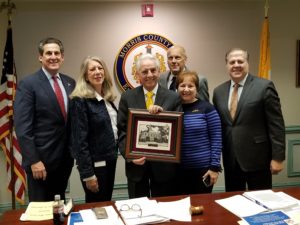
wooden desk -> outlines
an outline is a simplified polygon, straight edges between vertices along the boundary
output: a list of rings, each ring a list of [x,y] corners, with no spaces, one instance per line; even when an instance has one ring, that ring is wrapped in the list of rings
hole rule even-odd
[[[243,192],[224,192],[220,193],[192,195],[191,196],[191,204],[195,206],[200,205],[204,205],[204,215],[192,216],[192,222],[188,224],[193,225],[197,224],[206,225],[233,225],[238,223],[239,218],[222,207],[215,202],[215,200],[224,198],[232,196],[236,194],[240,194]],[[26,210],[22,209],[23,210],[12,210],[5,212],[0,220],[0,225],[51,225],[53,224],[52,220],[35,222],[23,222],[19,221],[20,215]],[[77,205],[75,205],[74,211],[85,209],[97,206],[106,206],[113,205],[113,202],[103,202],[99,203],[92,203]],[[300,187],[294,187],[292,188],[278,189],[274,189],[274,191],[283,191],[288,194],[300,200]],[[171,197],[167,197],[155,198],[159,201],[170,201],[182,199],[187,196],[173,196]],[[171,221],[171,222],[162,223],[160,224],[173,225],[178,225],[187,224],[186,222]],[[64,224],[67,225],[67,217]]]

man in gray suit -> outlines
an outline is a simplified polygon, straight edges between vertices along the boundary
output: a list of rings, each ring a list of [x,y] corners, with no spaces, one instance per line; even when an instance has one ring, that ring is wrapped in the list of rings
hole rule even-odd
[[[128,184],[129,197],[132,198],[147,196],[152,197],[174,195],[176,194],[176,184],[175,182],[177,165],[173,163],[147,161],[147,157],[142,157],[137,159],[131,160],[126,159],[125,155],[126,139],[128,116],[129,108],[140,109],[146,109],[146,105],[148,101],[148,97],[147,96],[149,92],[154,95],[150,99],[155,103],[147,109],[152,113],[157,113],[163,110],[168,111],[181,111],[181,101],[178,94],[162,87],[158,84],[159,74],[159,62],[152,54],[144,54],[137,60],[137,75],[141,85],[133,89],[128,90],[121,95],[117,120],[119,143],[119,148],[120,152],[126,161],[126,173]]]
[[[174,45],[168,49],[167,54],[167,60],[168,66],[170,70],[165,72],[161,74],[159,82],[161,86],[162,86],[171,90],[176,91],[176,76],[185,70],[188,70],[186,66],[186,64],[187,58],[185,49],[182,46],[178,45]],[[209,96],[207,79],[203,76],[198,74],[199,78],[199,89],[198,96],[201,101],[209,101]]]
[[[229,51],[225,57],[227,69],[231,79],[215,88],[213,96],[213,102],[220,116],[222,124],[223,140],[223,162],[225,174],[225,183],[226,191],[242,191],[246,190],[246,183],[249,190],[264,189],[268,189],[272,188],[272,174],[278,174],[283,168],[283,162],[285,159],[285,128],[279,97],[272,81],[259,78],[249,74],[249,55],[246,51],[237,48]]]
[[[26,77],[19,82],[14,105],[14,118],[17,137],[22,153],[22,164],[25,169],[27,176],[29,201],[54,201],[54,194],[60,194],[63,200],[65,197],[65,192],[73,165],[73,160],[68,149],[68,111],[69,101],[68,97],[75,87],[75,81],[70,77],[58,72],[64,60],[64,48],[61,41],[55,38],[45,38],[39,44],[39,60],[42,66],[38,71],[33,74]],[[59,92],[59,96],[55,94]]]

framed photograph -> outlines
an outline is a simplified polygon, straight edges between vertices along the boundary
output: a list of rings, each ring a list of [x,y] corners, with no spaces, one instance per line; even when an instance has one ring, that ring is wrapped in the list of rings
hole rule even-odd
[[[296,87],[300,87],[300,40],[297,40],[297,48],[296,63]]]
[[[126,157],[129,159],[139,158],[144,156],[148,159],[146,160],[163,161],[178,163],[180,162],[180,156],[181,142],[183,118],[183,112],[171,112],[165,111],[158,114],[150,114],[147,110],[133,109],[129,109],[129,114],[127,132],[126,153]]]

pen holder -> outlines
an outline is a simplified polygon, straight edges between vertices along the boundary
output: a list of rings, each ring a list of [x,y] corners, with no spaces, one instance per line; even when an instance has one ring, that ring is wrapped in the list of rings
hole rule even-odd
[[[190,214],[193,215],[198,215],[203,214],[204,208],[203,206],[190,206]]]

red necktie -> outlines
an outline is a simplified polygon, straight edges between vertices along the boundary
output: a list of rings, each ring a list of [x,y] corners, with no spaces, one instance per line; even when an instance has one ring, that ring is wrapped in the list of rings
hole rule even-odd
[[[54,89],[56,96],[57,99],[61,109],[63,115],[65,120],[66,120],[67,117],[65,107],[64,100],[61,88],[60,87],[57,80],[57,76],[55,75],[56,76],[52,76],[54,83]]]

